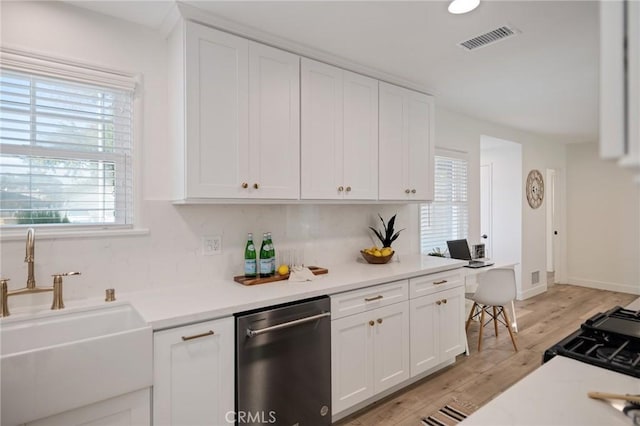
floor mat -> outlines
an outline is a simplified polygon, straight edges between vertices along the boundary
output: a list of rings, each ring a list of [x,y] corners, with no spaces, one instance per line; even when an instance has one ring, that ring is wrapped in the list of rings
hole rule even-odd
[[[474,411],[478,408],[475,405],[457,400],[452,400],[436,412],[426,417],[422,418],[422,426],[450,426],[455,425],[466,418]]]

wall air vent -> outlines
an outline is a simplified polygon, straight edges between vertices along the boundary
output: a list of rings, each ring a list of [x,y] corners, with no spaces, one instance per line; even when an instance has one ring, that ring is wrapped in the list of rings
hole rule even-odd
[[[470,52],[477,49],[514,36],[520,33],[520,31],[510,26],[503,26],[483,34],[461,42],[457,44]]]

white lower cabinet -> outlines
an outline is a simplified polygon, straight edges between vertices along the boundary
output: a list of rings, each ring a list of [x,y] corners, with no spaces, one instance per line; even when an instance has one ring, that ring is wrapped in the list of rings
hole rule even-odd
[[[151,424],[150,388],[146,388],[138,391],[133,392],[66,412],[28,423],[24,426],[142,426]]]
[[[233,420],[234,400],[234,319],[230,317],[161,331],[154,333],[154,376],[153,399],[153,422],[155,426],[166,425],[182,426],[195,425],[201,426],[230,424]]]
[[[332,406],[334,415],[404,381],[409,378],[409,306],[407,300],[338,319],[332,321]]]
[[[454,358],[465,350],[466,344],[466,337],[464,327],[464,287],[460,286],[410,300],[411,377],[416,376],[446,361]]]
[[[445,365],[466,349],[466,336],[464,328],[464,284],[459,270],[451,270],[364,288],[331,296],[332,312],[332,401],[334,420],[348,414],[345,410],[372,401],[375,396],[389,389],[419,380],[421,374]]]

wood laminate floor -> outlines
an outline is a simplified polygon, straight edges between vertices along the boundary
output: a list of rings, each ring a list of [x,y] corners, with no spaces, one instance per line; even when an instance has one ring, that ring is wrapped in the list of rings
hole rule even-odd
[[[485,404],[538,367],[541,363],[543,351],[577,329],[582,322],[598,312],[605,311],[617,305],[626,306],[639,296],[561,284],[550,286],[547,292],[529,299],[515,302],[519,332],[516,337],[519,349],[517,354],[513,349],[508,333],[504,327],[500,325],[497,339],[491,324],[484,328],[482,351],[477,352],[478,323],[471,324],[468,334],[470,356],[460,355],[454,364],[336,423],[340,426],[403,425],[419,426],[422,417],[432,414],[445,404],[454,399],[480,407]]]

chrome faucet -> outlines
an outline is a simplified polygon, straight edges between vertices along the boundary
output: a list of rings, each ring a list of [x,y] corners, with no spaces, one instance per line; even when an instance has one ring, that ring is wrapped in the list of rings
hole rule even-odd
[[[37,287],[34,274],[35,232],[34,228],[29,228],[27,232],[26,251],[24,263],[28,263],[28,274],[26,287],[11,291],[8,290],[8,279],[0,279],[0,316],[5,317],[9,316],[8,299],[10,296],[45,292],[53,292],[53,298],[51,310],[64,309],[63,294],[63,276],[80,275],[80,272],[74,272],[62,273],[53,275],[53,283],[52,287]]]
[[[33,228],[29,228],[27,232],[26,249],[25,259],[24,262],[28,264],[28,275],[27,279],[26,288],[31,289],[36,288],[36,284],[34,271],[35,249],[35,231]]]

